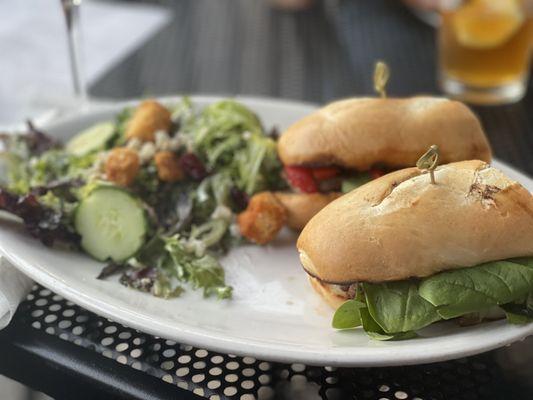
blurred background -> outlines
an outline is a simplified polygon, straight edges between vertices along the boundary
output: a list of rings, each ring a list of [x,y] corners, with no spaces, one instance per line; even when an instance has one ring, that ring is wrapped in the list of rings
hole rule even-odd
[[[437,69],[436,29],[425,22],[436,23],[435,14],[426,13],[442,0],[293,0],[156,0],[126,1],[84,0],[81,9],[81,67],[90,95],[96,98],[118,98],[181,93],[234,93],[288,98],[316,102],[325,102],[338,97],[372,94],[372,69],[376,59],[384,59],[393,70],[388,93],[398,96],[426,93],[439,93]],[[57,107],[68,106],[72,88],[64,17],[61,8],[62,0],[42,0],[31,4],[14,0],[0,0],[2,15],[9,15],[0,28],[0,49],[3,61],[0,65],[0,125],[12,124]]]
[[[85,87],[90,101],[103,101],[146,96],[186,94],[208,94],[266,96],[322,103],[343,97],[374,95],[372,77],[375,60],[383,60],[390,66],[391,76],[387,91],[390,96],[449,93],[460,97],[468,91],[474,91],[474,96],[466,99],[475,103],[499,103],[499,106],[474,106],[486,129],[498,157],[533,174],[533,97],[529,80],[531,44],[533,40],[531,0],[284,0],[42,0],[36,1],[0,0],[0,15],[4,16],[0,29],[0,128],[14,127],[29,117],[37,121],[74,112],[86,103],[82,97]],[[30,398],[34,395],[0,377],[0,397],[8,399]],[[81,91],[74,91],[67,27],[71,28],[72,43],[80,45],[77,69]],[[438,8],[446,23],[440,26]],[[503,93],[499,86],[512,90]],[[451,29],[456,36],[446,36]]]
[[[460,93],[472,81],[481,85],[515,83],[507,97],[496,94],[488,102],[508,104],[498,107],[475,107],[500,158],[533,173],[533,159],[529,157],[533,144],[533,123],[531,83],[528,79],[533,28],[532,20],[533,0],[135,0],[42,0],[30,3],[14,0],[0,0],[0,11],[7,16],[0,27],[0,127],[12,126],[28,118],[45,118],[76,108],[70,69],[66,26],[63,6],[68,3],[81,4],[79,37],[81,74],[91,100],[107,100],[156,95],[202,93],[231,95],[236,94],[277,97],[320,103],[347,96],[373,95],[372,70],[377,58],[386,61],[392,70],[387,92],[391,97],[419,94],[443,94],[443,80],[450,92]],[[440,9],[449,22],[440,30],[436,9]],[[459,40],[450,39],[450,30]]]

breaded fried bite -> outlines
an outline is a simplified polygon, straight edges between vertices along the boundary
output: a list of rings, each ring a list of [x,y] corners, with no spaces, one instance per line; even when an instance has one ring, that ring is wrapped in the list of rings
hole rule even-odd
[[[106,161],[105,168],[106,175],[108,180],[122,186],[129,186],[134,180],[138,173],[140,166],[140,161],[137,152],[131,149],[124,147],[114,148],[109,154]]]
[[[184,175],[180,165],[178,156],[174,152],[168,151],[161,151],[156,153],[154,159],[157,170],[158,176],[161,181],[168,182],[175,182],[183,179]]]
[[[154,100],[145,100],[136,109],[133,115],[127,125],[126,132],[126,138],[131,139],[135,138],[144,142],[149,141],[153,142],[155,139],[155,133],[158,131],[163,131],[168,132],[171,125],[171,113],[162,105]]]
[[[283,206],[271,192],[261,192],[252,197],[246,210],[238,215],[237,220],[241,234],[249,240],[258,244],[265,244],[274,239],[277,234],[284,225],[287,219],[287,213]]]

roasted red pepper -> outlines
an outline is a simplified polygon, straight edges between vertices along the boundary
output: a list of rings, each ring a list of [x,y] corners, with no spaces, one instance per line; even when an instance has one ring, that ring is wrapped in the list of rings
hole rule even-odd
[[[325,167],[321,167],[311,168],[311,172],[314,178],[319,181],[324,180],[330,179],[335,177],[340,174],[340,170],[338,167],[332,166],[327,166]]]
[[[376,168],[374,168],[369,170],[369,175],[370,175],[372,179],[376,179],[386,174],[381,170]]]
[[[316,183],[310,168],[295,166],[285,166],[284,169],[286,177],[290,184],[294,187],[305,193],[313,193],[318,191],[318,187]]]

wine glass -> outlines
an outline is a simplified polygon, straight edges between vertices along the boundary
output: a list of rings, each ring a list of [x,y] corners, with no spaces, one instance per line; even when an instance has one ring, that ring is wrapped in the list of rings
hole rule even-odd
[[[60,0],[65,19],[67,32],[68,49],[69,55],[71,72],[73,83],[74,93],[82,108],[87,105],[87,88],[82,64],[81,45],[80,16],[80,8],[82,0]]]

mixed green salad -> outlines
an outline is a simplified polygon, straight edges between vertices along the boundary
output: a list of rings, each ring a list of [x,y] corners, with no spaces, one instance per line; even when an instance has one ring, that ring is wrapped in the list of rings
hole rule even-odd
[[[518,258],[501,261],[490,262],[473,267],[442,272],[427,278],[383,283],[357,283],[354,288],[354,298],[345,302],[337,309],[332,322],[333,327],[339,329],[347,329],[361,326],[371,338],[379,340],[398,340],[416,337],[416,331],[438,321],[458,318],[460,324],[474,324],[486,319],[499,319],[505,315],[510,323],[520,324],[533,322],[533,258]]]
[[[279,189],[285,183],[280,177],[281,165],[278,160],[275,141],[265,131],[256,115],[242,104],[231,100],[221,101],[197,111],[189,100],[185,98],[177,104],[165,107],[153,101],[142,103],[137,109],[127,108],[112,121],[99,123],[80,133],[63,145],[29,124],[27,133],[16,135],[1,135],[4,149],[0,156],[0,209],[19,216],[30,233],[47,245],[64,244],[84,251],[96,259],[108,263],[99,275],[100,280],[118,273],[121,284],[165,298],[179,296],[185,289],[186,285],[222,299],[231,297],[232,288],[225,283],[224,271],[216,258],[241,239],[234,222],[235,214],[245,208],[249,197],[258,191]],[[142,137],[147,131],[152,135],[149,139]],[[143,126],[136,130],[134,124]]]

